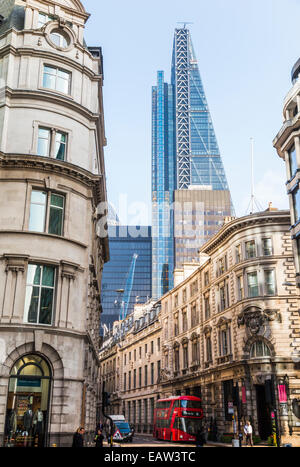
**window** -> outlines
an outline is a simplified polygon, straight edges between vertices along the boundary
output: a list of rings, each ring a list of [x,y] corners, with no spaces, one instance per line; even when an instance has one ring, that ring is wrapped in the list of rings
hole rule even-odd
[[[46,23],[54,19],[50,16],[46,14],[40,12],[39,14],[38,23],[38,28],[42,28]]]
[[[124,391],[126,391],[126,373],[124,373]]]
[[[294,218],[295,223],[299,221],[300,219],[300,195],[299,186],[294,190],[292,195],[293,199],[294,214],[295,220]]]
[[[199,341],[198,339],[194,339],[192,342],[192,359],[194,363],[199,362],[200,358],[199,345]]]
[[[225,328],[221,328],[219,331],[219,349],[220,357],[229,355],[231,352],[231,343],[230,332],[230,328],[231,327],[227,326]]]
[[[29,264],[28,266],[26,288],[25,306],[24,317],[24,322],[31,323],[51,325],[53,318],[54,301],[55,295],[55,290],[56,268],[49,266],[33,264]]]
[[[178,307],[178,295],[175,295],[174,300],[174,306],[175,308]]]
[[[52,157],[59,160],[66,160],[67,138],[67,134],[57,130],[51,130],[43,127],[39,127],[38,134],[37,155],[44,157]]]
[[[139,358],[143,357],[142,356],[142,347],[139,347]]]
[[[154,343],[155,342],[151,341],[151,354],[155,353],[154,352]]]
[[[161,362],[159,359],[157,362],[157,383],[160,382],[161,372]]]
[[[245,243],[246,257],[246,259],[248,259],[256,257],[256,254],[255,241],[253,240]]]
[[[292,178],[295,174],[297,170],[297,162],[295,145],[294,144],[288,152],[289,156],[289,163],[290,175]]]
[[[68,36],[62,31],[55,29],[50,34],[50,38],[51,40],[57,47],[62,48],[66,48],[69,46],[70,42],[70,40]]]
[[[155,384],[154,383],[154,363],[151,363],[151,385]]]
[[[185,303],[187,299],[187,293],[186,289],[184,289],[182,295],[183,303]]]
[[[275,271],[273,270],[265,270],[264,272],[264,276],[265,280],[264,282],[265,290],[265,294],[268,295],[275,295]]]
[[[134,351],[134,361],[136,361],[136,348]]]
[[[71,73],[68,72],[62,69],[46,65],[44,65],[43,80],[43,87],[49,89],[55,90],[65,94],[70,94],[71,77]]]
[[[243,277],[242,275],[237,277],[238,296],[238,300],[243,300],[244,298],[244,282]]]
[[[225,290],[225,286],[221,286],[219,289],[220,299],[220,311],[224,311],[226,307],[226,303]]]
[[[147,386],[148,384],[148,369],[147,365],[145,365],[144,370],[145,370],[144,377],[144,385]]]
[[[124,356],[124,365],[126,365],[126,353]]]
[[[133,388],[136,389],[136,369],[134,369],[133,380]]]
[[[204,298],[204,305],[205,315],[205,319],[209,319],[210,317],[210,302],[209,295],[206,295]]]
[[[204,286],[207,286],[209,283],[209,273],[207,270],[204,274]]]
[[[184,311],[183,309],[182,316],[182,332],[188,331],[187,330],[187,313],[186,308]]]
[[[128,376],[128,389],[131,390],[131,371],[129,371]]]
[[[248,297],[255,297],[259,295],[259,291],[258,282],[257,272],[247,273],[248,294]]]
[[[145,357],[147,354],[147,344],[145,344]]]
[[[262,240],[263,246],[263,255],[266,256],[271,256],[273,252],[272,243],[272,239],[270,238],[266,238]]]
[[[174,352],[174,359],[175,367],[175,371],[179,371],[180,369],[179,352],[179,347],[175,347]]]
[[[252,346],[251,345],[250,356],[251,358],[260,357],[271,356],[271,353],[269,348],[263,341],[259,340],[255,342],[254,342]]]
[[[206,360],[207,362],[211,362],[212,360],[212,349],[211,336],[209,335],[207,336],[206,337]]]
[[[42,232],[46,232],[50,234],[62,236],[63,232],[64,215],[65,197],[55,193],[33,190],[31,196],[29,227],[29,231]]]
[[[157,341],[157,350],[160,351],[160,338],[158,338]]]
[[[185,344],[183,346],[183,367],[184,369],[188,368],[188,346],[189,345]]]
[[[236,257],[236,263],[240,263],[242,258],[241,255],[241,246],[240,244],[235,247]]]
[[[191,313],[191,326],[193,327],[197,325],[199,321],[198,316],[196,303],[194,303],[192,304]]]
[[[177,336],[179,332],[179,326],[178,319],[178,315],[175,315],[174,318],[174,336]]]

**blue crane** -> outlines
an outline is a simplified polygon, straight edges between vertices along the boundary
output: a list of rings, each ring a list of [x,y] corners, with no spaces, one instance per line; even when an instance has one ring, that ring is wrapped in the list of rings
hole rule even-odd
[[[131,295],[133,284],[135,269],[136,265],[136,261],[138,257],[138,253],[134,253],[131,262],[129,271],[127,275],[126,283],[123,296],[123,299],[121,303],[119,319],[122,320],[126,318],[128,310],[129,303]]]

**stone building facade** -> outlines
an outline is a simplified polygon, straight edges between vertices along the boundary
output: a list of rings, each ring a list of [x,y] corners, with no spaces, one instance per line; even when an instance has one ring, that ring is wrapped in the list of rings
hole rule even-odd
[[[101,381],[105,383],[105,390],[110,393],[110,400],[111,404],[106,410],[106,414],[123,414],[129,422],[135,425],[135,431],[142,433],[152,433],[155,401],[159,398],[161,369],[161,333],[160,310],[159,302],[151,301],[143,305],[136,305],[133,314],[124,320],[114,323],[113,331],[105,337],[100,353],[100,361]]]
[[[100,288],[103,264],[109,259],[108,240],[97,235],[99,203],[106,202],[105,169],[103,148],[105,144],[102,92],[103,78],[101,48],[87,48],[83,35],[88,16],[80,0],[4,0],[0,5],[0,276],[0,444],[6,446],[70,446],[74,430],[82,424],[88,432],[93,432],[96,424],[96,408],[99,395],[99,360]]]
[[[266,211],[239,218],[228,218],[219,232],[199,250],[199,263],[188,263],[174,272],[175,287],[158,301],[137,307],[134,314],[116,324],[111,334],[107,335],[100,353],[101,377],[111,395],[111,405],[106,411],[112,413],[123,413],[130,422],[134,423],[138,432],[152,432],[154,403],[157,399],[177,395],[194,395],[202,398],[206,423],[214,439],[222,439],[222,435],[242,429],[246,419],[251,419],[256,436],[266,441],[276,430],[276,421],[282,437],[281,442],[292,442],[293,446],[300,445],[300,411],[299,306],[299,295],[296,287],[291,238],[289,232],[290,216],[288,211],[278,211],[270,206]],[[151,313],[157,306],[161,310],[153,323]],[[149,377],[149,368],[152,364],[154,378]],[[145,366],[148,375],[145,381]]]
[[[300,195],[299,185],[300,173],[300,83],[299,79],[300,75],[300,58],[294,66],[292,70],[292,87],[285,98],[283,105],[283,124],[280,130],[274,139],[273,144],[277,151],[278,155],[282,158],[285,163],[286,169],[286,186],[289,199],[291,216],[291,231],[293,246],[295,266],[296,280],[297,287],[300,287]]]
[[[201,396],[206,420],[215,437],[238,430],[247,419],[251,419],[256,435],[266,440],[272,433],[276,419],[281,430],[282,442],[293,441],[294,445],[300,445],[300,429],[299,396],[300,392],[299,325],[299,297],[295,282],[291,240],[289,230],[290,220],[289,211],[278,211],[271,208],[266,211],[237,219],[229,219],[218,233],[200,249],[201,266],[189,265],[189,276],[184,279],[184,271],[177,271],[177,281],[178,285],[161,299],[162,345],[162,370],[161,393],[166,396],[185,394]]]

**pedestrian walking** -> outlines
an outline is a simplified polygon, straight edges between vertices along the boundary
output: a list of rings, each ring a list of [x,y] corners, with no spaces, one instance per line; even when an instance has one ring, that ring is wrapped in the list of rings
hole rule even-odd
[[[97,433],[94,439],[95,445],[95,447],[100,448],[98,447],[102,448],[103,447],[103,443],[104,437],[102,433],[102,430],[99,428],[97,431]]]
[[[83,427],[79,427],[76,431],[73,436],[73,439],[72,448],[77,448],[84,447],[84,435],[85,431]]]
[[[203,447],[206,442],[205,437],[205,432],[202,426],[201,430],[199,429],[196,434],[196,447]]]
[[[244,432],[246,439],[246,446],[248,446],[248,442],[252,448],[253,446],[253,442],[252,435],[253,431],[252,426],[249,420],[247,420],[244,428]]]

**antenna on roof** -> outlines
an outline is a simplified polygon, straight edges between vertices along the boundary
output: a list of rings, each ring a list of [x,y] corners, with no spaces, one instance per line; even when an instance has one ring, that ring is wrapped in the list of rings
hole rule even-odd
[[[263,209],[259,202],[258,201],[255,197],[254,192],[254,141],[253,137],[250,138],[251,142],[251,198],[246,213],[247,216],[249,209],[250,205],[251,207],[250,214],[253,214],[255,205],[258,211],[262,211]]]
[[[183,29],[186,29],[186,25],[189,24],[195,24],[192,22],[177,22],[177,24],[183,24]]]

